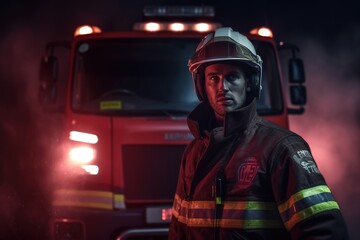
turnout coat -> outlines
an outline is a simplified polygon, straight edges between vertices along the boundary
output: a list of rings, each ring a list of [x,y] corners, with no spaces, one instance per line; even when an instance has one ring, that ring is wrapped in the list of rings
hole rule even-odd
[[[308,144],[299,135],[273,124],[258,116],[256,110],[256,103],[254,100],[251,104],[237,111],[229,113],[225,116],[224,126],[216,126],[213,111],[206,101],[201,103],[192,111],[188,118],[189,129],[195,137],[185,150],[180,168],[178,182],[172,210],[173,214],[169,234],[169,240],[210,240],[214,239],[223,240],[240,239],[244,240],[277,239],[348,239],[346,226],[338,205],[317,166],[313,158]]]

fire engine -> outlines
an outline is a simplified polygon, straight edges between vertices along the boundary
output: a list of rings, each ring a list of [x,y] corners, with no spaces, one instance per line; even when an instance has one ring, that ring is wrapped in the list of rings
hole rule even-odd
[[[103,32],[99,27],[87,25],[77,28],[71,42],[49,42],[46,47],[46,54],[42,60],[40,70],[39,101],[46,114],[60,116],[56,129],[61,135],[53,148],[52,167],[52,188],[50,230],[51,239],[59,240],[66,239],[76,240],[93,239],[167,239],[168,227],[171,217],[171,210],[181,158],[186,145],[193,139],[186,124],[186,117],[198,102],[190,73],[187,68],[187,61],[195,51],[197,45],[206,34],[222,25],[213,21],[214,9],[210,6],[174,6],[170,7],[145,7],[143,22],[136,23],[131,31]],[[261,27],[244,34],[252,41],[263,61],[263,86],[262,93],[257,105],[258,113],[265,118],[285,128],[289,127],[288,114],[303,114],[306,101],[306,90],[304,84],[304,73],[302,60],[297,56],[299,51],[298,46],[275,41],[271,30],[265,27]],[[61,81],[59,79],[59,58],[56,53],[57,48],[69,49],[69,68],[63,93],[64,101],[59,103]],[[288,69],[288,81],[284,81],[278,52],[283,49],[289,50]],[[287,101],[288,94],[292,100]]]

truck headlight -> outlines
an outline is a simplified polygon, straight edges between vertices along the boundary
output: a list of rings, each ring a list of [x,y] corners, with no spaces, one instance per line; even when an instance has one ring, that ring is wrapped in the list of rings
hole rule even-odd
[[[87,164],[91,162],[95,159],[95,150],[91,147],[85,146],[81,146],[83,147],[75,147],[69,150],[69,158],[73,163],[78,164]]]

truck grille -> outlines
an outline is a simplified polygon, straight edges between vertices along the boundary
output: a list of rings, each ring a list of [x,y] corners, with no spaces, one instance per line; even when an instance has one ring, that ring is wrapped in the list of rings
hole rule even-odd
[[[175,192],[180,164],[185,145],[125,145],[123,148],[123,160],[125,201],[131,203],[159,202],[172,201]]]

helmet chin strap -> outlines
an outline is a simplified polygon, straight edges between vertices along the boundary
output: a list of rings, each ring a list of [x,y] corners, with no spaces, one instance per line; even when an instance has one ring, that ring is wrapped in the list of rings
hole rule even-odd
[[[247,78],[246,81],[246,92],[249,93],[252,91],[251,86],[251,80]]]
[[[251,88],[253,87],[250,79],[247,79],[246,84],[246,100],[244,106],[246,106],[250,104],[254,98],[255,98],[253,89]]]

